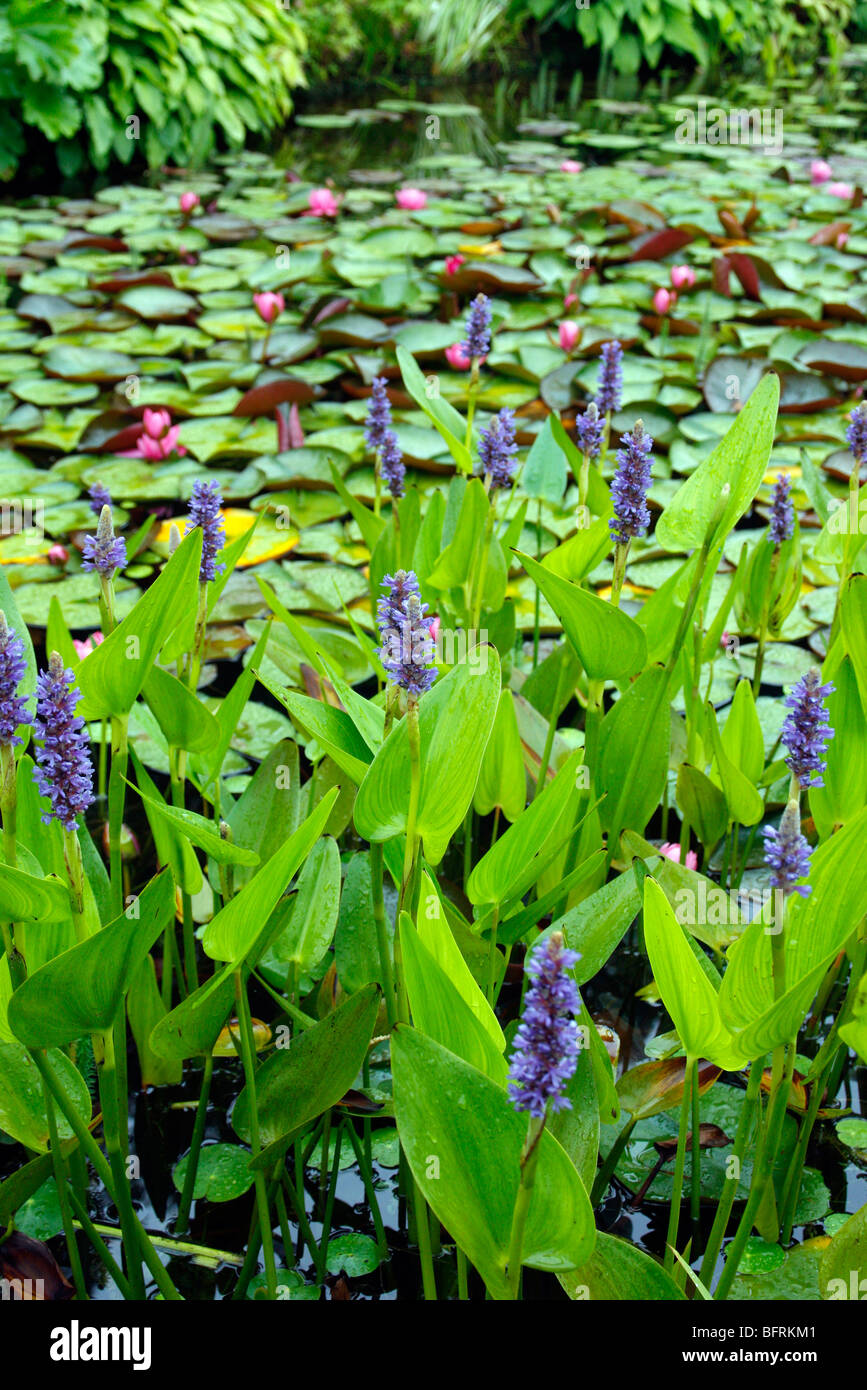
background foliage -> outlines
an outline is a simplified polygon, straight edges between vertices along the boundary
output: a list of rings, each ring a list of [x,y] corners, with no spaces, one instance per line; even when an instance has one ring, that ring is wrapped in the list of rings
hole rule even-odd
[[[201,162],[219,142],[241,147],[248,132],[263,132],[283,121],[291,110],[291,90],[303,82],[304,31],[291,13],[269,0],[142,0],[133,5],[111,0],[0,0],[0,176],[9,178],[26,153],[28,165],[56,162],[62,175],[74,175],[88,164],[102,170],[115,160],[126,163],[142,155],[150,166]],[[139,117],[138,137],[129,117]]]

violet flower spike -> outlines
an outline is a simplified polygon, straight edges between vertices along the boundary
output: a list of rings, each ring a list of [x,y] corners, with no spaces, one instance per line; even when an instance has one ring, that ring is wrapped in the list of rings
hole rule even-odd
[[[812,892],[811,885],[798,882],[809,875],[812,849],[801,831],[799,801],[790,801],[783,814],[779,830],[767,826],[762,832],[765,843],[765,862],[771,871],[770,884],[788,898],[793,892],[805,897]]]
[[[609,529],[616,542],[625,546],[632,538],[646,536],[650,521],[650,513],[645,499],[651,480],[651,473],[653,438],[645,432],[642,421],[637,420],[631,433],[624,436],[621,447],[617,452],[617,470],[611,485],[611,494],[615,516],[609,520]]]
[[[600,412],[604,414],[609,412],[613,414],[620,410],[622,401],[622,363],[623,349],[619,341],[615,340],[602,345],[596,402]]]
[[[97,572],[104,580],[109,580],[117,569],[123,569],[127,562],[126,543],[123,537],[116,537],[114,533],[111,506],[104,505],[101,511],[96,535],[85,537],[82,550],[82,569],[87,572]]]
[[[90,509],[98,518],[101,514],[103,506],[112,506],[112,499],[109,490],[100,482],[96,482],[89,489],[88,495],[90,500]]]
[[[404,493],[405,466],[397,437],[393,430],[387,429],[380,450],[380,472],[393,499],[397,500],[403,497]]]
[[[412,571],[398,570],[394,576],[387,575],[381,582],[387,593],[378,600],[377,619],[382,645],[379,651],[380,659],[391,682],[416,699],[433,685],[439,672],[433,664],[435,650],[425,603],[420,600],[418,580]]]
[[[867,458],[867,402],[863,402],[853,409],[849,416],[850,423],[846,430],[846,439],[857,465],[860,466]]]
[[[604,428],[604,421],[595,402],[591,402],[584,413],[577,416],[576,421],[576,431],[578,449],[589,458],[597,458],[601,452]]]
[[[493,313],[491,302],[486,295],[479,293],[470,305],[466,325],[466,338],[461,345],[463,353],[469,358],[479,360],[487,356],[490,351],[491,341],[490,327]]]
[[[784,723],[781,738],[789,752],[785,762],[801,787],[824,786],[822,775],[826,766],[826,745],[834,736],[834,730],[827,722],[827,711],[824,702],[836,688],[832,682],[821,684],[818,670],[813,669],[800,679],[784,702],[790,712]]]
[[[66,831],[75,832],[78,814],[83,814],[93,801],[93,771],[84,719],[74,709],[82,697],[80,690],[75,687],[73,671],[65,669],[60,654],[52,651],[48,668],[37,676],[37,707],[33,726],[37,742],[34,775],[40,794],[50,799],[50,810],[42,815],[43,824],[49,824],[53,818],[59,820]]]
[[[478,450],[483,473],[490,481],[490,490],[511,488],[517,465],[514,456],[518,448],[515,437],[514,411],[504,407],[492,420],[487,429],[481,429]]]
[[[203,544],[200,571],[200,583],[212,581],[225,570],[225,564],[216,564],[216,559],[222,548],[225,537],[225,527],[221,512],[222,500],[217,481],[206,484],[197,479],[193,485],[189,509],[189,518],[185,532],[186,536],[197,526],[201,526],[203,531]]]
[[[571,1101],[562,1094],[577,1067],[579,1052],[579,1032],[575,1016],[581,1009],[576,983],[567,973],[579,958],[578,953],[564,948],[562,933],[555,932],[534,947],[525,969],[532,982],[526,992],[522,1017],[514,1039],[514,1049],[509,1068],[509,1097],[516,1109],[527,1112],[536,1119],[545,1118],[549,1104],[552,1113],[571,1108]]]
[[[16,733],[18,726],[32,723],[26,699],[17,693],[26,672],[23,639],[8,627],[4,613],[0,609],[0,744],[9,747],[22,744],[22,740]]]
[[[794,510],[790,498],[791,479],[781,472],[775,482],[772,495],[768,539],[775,547],[792,538],[794,531]]]
[[[368,407],[365,432],[365,440],[370,449],[377,453],[383,448],[387,434],[392,424],[391,406],[387,393],[387,378],[377,376],[373,381]]]

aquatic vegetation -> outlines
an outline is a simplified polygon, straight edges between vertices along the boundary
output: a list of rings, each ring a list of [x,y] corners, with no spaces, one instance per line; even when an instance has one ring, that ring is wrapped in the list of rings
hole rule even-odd
[[[833,1297],[863,1265],[857,1181],[826,1183],[822,1147],[863,1164],[857,1083],[867,1059],[867,585],[862,464],[867,457],[863,207],[835,205],[831,174],[856,177],[842,149],[820,179],[807,141],[790,161],[753,154],[761,198],[743,197],[740,151],[649,175],[643,134],[618,169],[575,122],[507,150],[497,168],[436,153],[386,179],[289,180],[263,156],[233,157],[190,187],[103,188],[93,200],[5,210],[0,258],[10,286],[0,317],[1,468],[13,522],[0,539],[0,1131],[0,1221],[53,1246],[76,1295],[179,1300],[201,1276],[207,1297],[312,1299],[391,1292],[398,1262],[412,1297],[606,1299],[748,1298],[764,1276],[778,1296]],[[213,1245],[207,1215],[233,1202],[236,1249]],[[626,1211],[650,1217],[641,1241],[610,1233]],[[172,1105],[172,1126],[129,1124],[136,1119]]]

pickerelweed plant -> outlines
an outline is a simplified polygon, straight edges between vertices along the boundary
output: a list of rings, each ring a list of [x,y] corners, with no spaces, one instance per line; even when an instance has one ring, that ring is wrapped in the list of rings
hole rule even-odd
[[[105,639],[78,651],[59,602],[51,607],[41,671],[12,589],[0,580],[0,921],[0,1125],[31,1153],[0,1197],[7,1224],[49,1178],[56,1187],[67,1264],[79,1299],[92,1293],[96,1262],[122,1297],[180,1299],[187,1258],[222,1260],[200,1242],[208,1202],[248,1195],[244,1249],[226,1263],[227,1296],[278,1298],[287,1287],[318,1298],[346,1262],[335,1215],[339,1175],[349,1151],[365,1192],[372,1269],[411,1248],[424,1298],[529,1298],[556,1277],[570,1298],[614,1279],[627,1258],[635,1298],[691,1295],[686,1268],[714,1299],[740,1294],[752,1235],[786,1252],[811,1213],[810,1143],[867,1050],[867,675],[867,574],[815,477],[809,515],[793,468],[771,468],[781,387],[768,371],[681,480],[669,468],[676,429],[649,405],[623,409],[630,355],[606,335],[596,365],[570,347],[569,403],[537,420],[486,392],[481,371],[501,308],[479,292],[470,299],[463,346],[471,370],[457,405],[432,389],[405,345],[367,378],[352,445],[371,481],[354,488],[330,455],[331,428],[260,463],[272,495],[254,516],[239,506],[230,469],[199,477],[175,428],[203,453],[201,420],[167,427],[168,405],[129,428],[170,448],[178,513],[131,522],[109,464],[88,491],[97,530],[78,543]],[[144,1230],[128,1129],[128,1064],[145,1087],[195,1086],[188,1150],[174,1169],[173,1230]],[[655,1026],[643,1060],[619,1059],[616,1032],[594,1016],[595,979],[623,949]],[[337,543],[357,560],[353,588],[332,592],[335,566],[286,559],[300,537],[262,539],[271,516],[304,505],[316,554]],[[665,1238],[651,1254],[597,1228],[597,1208],[608,1196],[666,1207]],[[243,413],[313,398],[307,381],[270,378],[271,366],[238,402],[236,442],[253,426]],[[808,573],[810,593],[824,563],[827,627],[809,649],[784,640]],[[278,359],[292,294],[259,293],[268,360]],[[833,1236],[821,1266],[826,1283],[862,1237],[863,1212]],[[207,693],[225,643],[245,653],[226,692]],[[381,1157],[393,1144],[398,1231],[388,1227]],[[309,498],[282,487],[293,453],[311,469]],[[863,407],[853,408],[846,435],[856,464],[865,457]],[[130,588],[144,555],[154,558],[146,588]],[[208,1142],[215,1110],[233,1142]],[[407,395],[419,411],[394,423]]]

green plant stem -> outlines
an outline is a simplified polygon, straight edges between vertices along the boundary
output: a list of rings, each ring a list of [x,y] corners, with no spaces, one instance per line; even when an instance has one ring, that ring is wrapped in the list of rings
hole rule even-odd
[[[424,1295],[425,1301],[437,1301],[437,1290],[432,1251],[430,1222],[428,1206],[416,1182],[412,1181],[413,1202],[416,1221],[416,1236],[418,1243]]]
[[[538,1158],[538,1147],[546,1120],[545,1115],[541,1119],[530,1116],[520,1162],[520,1179],[513,1211],[506,1271],[511,1300],[517,1300],[519,1295],[525,1229],[530,1208]]]
[[[693,1241],[693,1253],[695,1256],[695,1240],[698,1233],[700,1218],[701,1174],[700,1111],[699,1076],[697,1065],[694,1065],[692,1076],[692,1112],[691,1175],[691,1218],[694,1230]]]
[[[64,830],[64,858],[70,890],[72,909],[72,916],[77,944],[86,940],[89,933],[84,914],[84,875],[80,844],[76,831]]]
[[[111,1167],[93,1138],[86,1124],[50,1069],[43,1051],[30,1050],[30,1055],[45,1081],[53,1097],[103,1184],[120,1211],[118,1195],[114,1190],[114,1182]],[[148,1235],[138,1218],[133,1211],[135,1223],[134,1248],[139,1251],[164,1298],[179,1302],[181,1297],[159,1259]]]
[[[189,893],[181,886],[182,928],[184,967],[182,974],[185,978],[187,992],[192,993],[198,988],[199,982],[196,948],[195,927],[192,910],[192,901]],[[183,809],[185,804],[185,772],[182,749],[170,749],[170,785],[172,805],[179,809]]]
[[[58,1134],[54,1100],[43,1076],[42,1087],[48,1125],[49,1139],[55,1183],[76,1295],[80,1300],[85,1301],[88,1297],[69,1202],[69,1190],[66,1169]]]
[[[470,625],[470,632],[478,632],[483,604],[484,590],[489,560],[489,554],[492,541],[495,516],[495,502],[493,498],[489,501],[477,571],[473,586],[473,601]]]
[[[474,357],[471,361],[471,373],[468,389],[467,412],[467,422],[465,436],[465,447],[470,451],[476,400],[479,383],[480,364],[479,359]]]
[[[560,712],[560,706],[566,665],[566,661],[561,658],[553,702],[548,724],[545,743],[542,754],[534,794],[534,799],[539,796],[545,785]]]
[[[612,607],[619,608],[623,584],[625,580],[627,560],[629,549],[629,541],[625,544],[618,542],[615,546],[612,585],[610,601]]]
[[[124,895],[122,861],[122,832],[128,759],[128,716],[112,716],[112,750],[108,792],[109,812],[109,838],[110,880],[113,911],[117,917],[122,914],[124,906]]]
[[[408,701],[406,717],[410,758],[410,793],[407,817],[405,854],[397,917],[399,921],[400,912],[406,908],[412,916],[412,885],[418,848],[416,830],[421,778],[419,713],[417,699],[411,696]]]
[[[750,1067],[748,1082],[739,1118],[732,1156],[736,1161],[736,1176],[727,1177],[717,1208],[701,1266],[700,1279],[709,1289],[740,1183],[740,1176],[748,1142],[752,1134],[756,1116],[764,1059],[757,1059]]]
[[[595,1208],[601,1201],[605,1195],[622,1153],[626,1147],[637,1122],[636,1118],[630,1118],[621,1129],[598,1172],[594,1181],[590,1197],[591,1205]]]
[[[388,1247],[386,1234],[374,1181],[373,1168],[350,1120],[347,1125],[347,1130],[360,1170],[376,1235],[377,1245],[381,1258],[388,1259]]]
[[[386,1010],[389,1028],[393,1027],[397,1019],[394,977],[392,965],[392,953],[384,902],[384,846],[382,842],[371,842],[370,858],[373,908],[378,952]]]
[[[128,1277],[137,1298],[145,1298],[140,1258],[136,1258],[139,1243],[136,1230],[136,1218],[129,1186],[126,1162],[128,1143],[128,1105],[126,1087],[122,1085],[119,1073],[120,1047],[125,1047],[125,1028],[121,1040],[118,1036],[121,1030],[115,1025],[103,1033],[104,1060],[100,1073],[99,1083],[106,1148],[114,1184],[114,1196],[123,1233],[123,1244],[129,1260]]]
[[[534,613],[532,669],[535,671],[538,665],[540,620],[541,591],[537,584],[535,594]],[[541,562],[542,554],[542,501],[540,497],[537,504],[536,535],[537,542],[536,551],[537,561]]]
[[[684,1081],[683,1095],[681,1104],[677,1147],[664,1262],[665,1269],[670,1272],[674,1266],[674,1251],[676,1247],[681,1208],[686,1150],[686,1141],[692,1095],[693,1076],[696,1066],[696,1058],[687,1057]],[[697,1147],[698,1135],[693,1136],[693,1147]]]
[[[174,1228],[176,1235],[184,1235],[188,1229],[190,1213],[198,1168],[200,1152],[207,1120],[207,1110],[214,1065],[213,1055],[209,1052],[205,1057],[203,1074],[185,1175],[183,1188]]]
[[[456,1245],[456,1257],[458,1296],[459,1301],[468,1301],[469,1297],[468,1286],[468,1267],[467,1258],[462,1249]]]
[[[240,1026],[240,1039],[242,1062],[249,1099],[251,1150],[254,1163],[261,1152],[255,1074],[255,1049],[249,1005],[241,969],[234,971],[236,1010]],[[276,1269],[273,1238],[268,1202],[265,1176],[259,1169],[255,1169],[255,1188],[269,1299],[276,1300]]]
[[[794,1061],[794,1044],[785,1049],[786,1059],[780,1084],[771,1094],[768,1104],[768,1118],[759,1138],[749,1196],[735,1236],[726,1253],[726,1261],[713,1297],[723,1302],[727,1297],[743,1256],[744,1250],[760,1208],[768,1182],[772,1180],[773,1161],[778,1149],[786,1110],[786,1104]]]
[[[91,1220],[85,1207],[73,1188],[68,1189],[69,1200],[76,1214],[76,1219],[73,1224],[86,1235],[97,1257],[118,1288],[124,1300],[132,1300],[133,1296],[131,1288],[122,1270],[101,1238],[96,1226]]]

